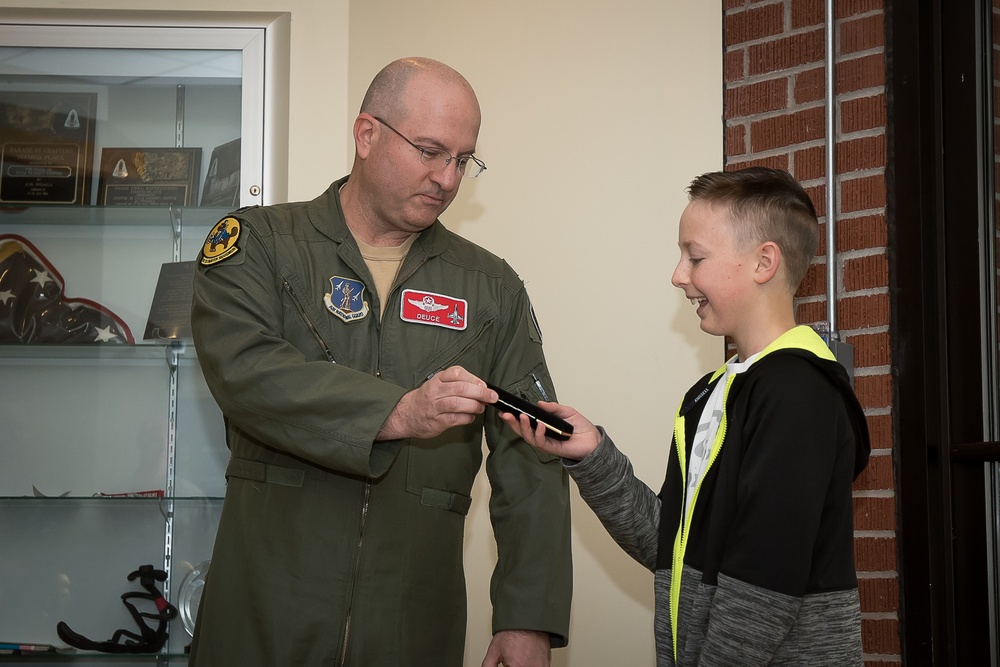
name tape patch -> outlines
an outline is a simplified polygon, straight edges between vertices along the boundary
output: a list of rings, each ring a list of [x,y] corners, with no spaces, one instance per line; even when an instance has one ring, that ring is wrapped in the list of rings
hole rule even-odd
[[[401,302],[401,319],[408,322],[437,326],[458,330],[464,330],[467,325],[467,311],[468,305],[465,300],[429,292],[408,289],[403,291]]]

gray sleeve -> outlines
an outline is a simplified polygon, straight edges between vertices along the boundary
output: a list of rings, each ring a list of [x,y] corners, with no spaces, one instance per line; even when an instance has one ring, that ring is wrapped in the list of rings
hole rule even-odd
[[[713,598],[710,619],[699,661],[699,665],[720,665],[739,664],[748,667],[755,665],[768,665],[796,622],[802,599],[782,594],[749,584],[720,574],[718,578],[718,585]]]
[[[652,490],[634,475],[633,468],[627,457],[618,450],[602,428],[598,427],[602,436],[597,449],[580,462],[564,460],[564,465],[578,486],[582,498],[595,513],[613,539],[634,559],[652,571],[656,566],[659,538],[660,500]]]

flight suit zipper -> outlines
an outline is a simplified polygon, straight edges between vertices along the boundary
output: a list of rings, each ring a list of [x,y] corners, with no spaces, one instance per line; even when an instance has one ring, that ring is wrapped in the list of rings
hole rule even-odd
[[[344,630],[344,638],[338,666],[343,667],[347,664],[347,660],[351,631],[353,601],[360,568],[361,556],[366,524],[372,489],[371,481],[366,481],[364,488],[358,537],[355,561],[351,581],[351,586],[348,598],[348,607],[345,619]]]
[[[344,625],[344,638],[338,662],[340,666],[346,665],[350,637],[351,633],[352,609],[355,587],[360,568],[361,554],[372,488],[371,482],[366,480],[363,493],[356,553],[350,592],[348,598],[348,605]],[[288,280],[282,275],[283,286],[286,292],[329,362],[336,364],[335,359],[311,318],[309,317]]]
[[[434,369],[425,374],[422,379],[421,383],[428,381],[436,374],[444,370],[452,365],[464,356],[466,352],[474,347],[481,339],[496,319],[496,317],[492,317],[482,324],[474,336],[459,350],[450,356],[448,362],[435,365]]]
[[[313,336],[329,362],[336,364],[336,361],[329,348],[323,339],[314,323],[308,315],[289,282],[283,275],[282,280],[284,288],[303,320],[307,328]]]

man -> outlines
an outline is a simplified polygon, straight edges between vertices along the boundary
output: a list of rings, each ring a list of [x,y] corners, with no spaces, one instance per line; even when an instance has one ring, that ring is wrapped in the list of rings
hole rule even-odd
[[[551,647],[567,644],[571,578],[568,484],[559,459],[533,450],[485,406],[497,398],[484,379],[536,401],[554,394],[528,297],[519,278],[505,262],[445,229],[438,219],[457,194],[463,177],[476,176],[486,167],[474,155],[481,117],[475,93],[463,76],[437,61],[412,57],[391,63],[374,78],[353,128],[357,153],[351,173],[313,201],[239,210],[218,223],[199,258],[192,315],[195,343],[208,385],[226,417],[229,449],[228,487],[208,579],[200,605],[190,663],[195,667],[302,665],[462,665],[467,615],[462,540],[485,427],[491,515],[499,554],[491,585],[494,635],[482,665],[549,665]]]

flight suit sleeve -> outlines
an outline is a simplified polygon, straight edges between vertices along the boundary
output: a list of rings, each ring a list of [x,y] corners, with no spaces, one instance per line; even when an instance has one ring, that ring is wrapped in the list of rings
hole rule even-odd
[[[486,438],[489,451],[486,466],[491,488],[490,510],[498,552],[498,560],[491,582],[491,597],[493,604],[493,632],[509,629],[526,629],[549,632],[553,647],[567,646],[572,587],[571,527],[568,477],[559,459],[534,449],[520,438],[490,410],[486,419]],[[549,400],[555,400],[555,394],[542,351],[541,337],[527,295],[522,287],[513,302],[511,312],[500,319],[503,324],[498,335],[494,382],[532,402],[543,400],[542,389]]]
[[[273,237],[254,228],[245,219],[227,218],[231,229],[239,233],[231,247],[237,249],[221,259],[209,253],[209,241],[200,255],[195,276],[191,318],[195,348],[208,386],[226,418],[247,435],[272,448],[329,469],[375,478],[386,471],[399,448],[400,441],[374,442],[378,431],[406,389],[328,360],[310,359],[283,337],[283,299],[288,297],[277,274]],[[221,220],[209,237],[220,230]]]

